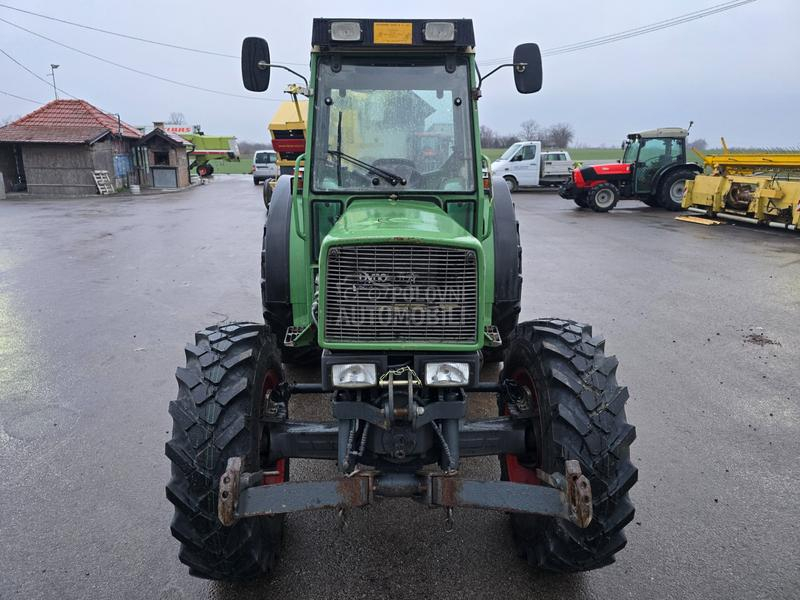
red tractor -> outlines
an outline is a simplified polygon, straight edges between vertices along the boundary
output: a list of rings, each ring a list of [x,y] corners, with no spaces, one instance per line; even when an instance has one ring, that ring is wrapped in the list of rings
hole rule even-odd
[[[562,186],[559,193],[564,198],[572,199],[580,208],[590,208],[597,212],[607,212],[614,208],[620,199],[638,199],[650,206],[659,206],[672,211],[680,210],[686,182],[702,172],[702,168],[696,164],[686,162],[686,140],[689,130],[681,128],[660,128],[652,130],[629,134],[624,145],[624,154],[621,162],[588,166],[574,169],[569,179]]]

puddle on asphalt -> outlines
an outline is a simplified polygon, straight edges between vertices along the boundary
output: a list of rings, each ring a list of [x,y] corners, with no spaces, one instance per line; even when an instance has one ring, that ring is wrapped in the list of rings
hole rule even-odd
[[[75,410],[59,405],[49,405],[11,417],[3,424],[2,431],[11,438],[26,442],[59,436],[72,429],[78,421],[79,415]]]

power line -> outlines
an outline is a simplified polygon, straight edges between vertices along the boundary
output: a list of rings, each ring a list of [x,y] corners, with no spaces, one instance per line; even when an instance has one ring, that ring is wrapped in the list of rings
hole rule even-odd
[[[0,7],[45,19],[52,21],[77,27],[105,34],[141,42],[179,50],[214,56],[239,60],[241,56],[189,47],[167,43],[109,30],[59,18],[39,13],[0,3]],[[308,66],[307,64],[299,63],[282,62],[282,64],[293,66]]]
[[[721,4],[711,6],[701,10],[695,11],[653,23],[611,34],[574,43],[547,49],[542,52],[542,56],[554,56],[578,51],[615,42],[672,27],[733,9],[757,1],[755,0],[732,0]],[[480,62],[480,66],[492,66],[506,62],[510,62],[512,58],[496,58]]]
[[[17,99],[22,100],[36,104],[41,105],[45,104],[44,103],[39,101],[24,97],[2,90],[0,90],[0,94],[3,94]]]
[[[280,99],[266,98],[232,93],[203,87],[178,81],[121,64],[63,43],[0,17],[0,21],[40,38],[78,53],[122,69],[165,82],[192,89],[225,96],[232,97],[263,101],[275,101],[280,102],[284,100]]]
[[[45,79],[16,59],[7,52],[0,47],[0,52],[21,68],[29,73],[39,80],[46,84],[49,88],[54,87],[52,82],[50,82]],[[65,95],[77,100],[77,98],[71,94],[60,88],[56,88]]]
[[[591,47],[642,35],[696,20],[733,9],[756,1],[757,0],[736,0],[707,8],[703,10],[683,15],[664,21],[614,34],[575,44],[549,49],[545,54],[549,56],[567,53]]]

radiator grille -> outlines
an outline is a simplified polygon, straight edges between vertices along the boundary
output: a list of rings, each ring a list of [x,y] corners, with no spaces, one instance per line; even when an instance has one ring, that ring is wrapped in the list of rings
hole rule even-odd
[[[478,301],[477,259],[474,250],[436,246],[385,245],[335,246],[328,252],[324,322],[326,342],[382,342],[472,343],[476,341]]]

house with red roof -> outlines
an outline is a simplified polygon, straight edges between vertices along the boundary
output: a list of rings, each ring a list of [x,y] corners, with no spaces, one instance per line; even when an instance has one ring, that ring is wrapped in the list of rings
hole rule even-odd
[[[58,99],[47,104],[0,129],[0,171],[3,175],[6,191],[59,196],[78,196],[98,193],[93,173],[97,171],[107,171],[116,190],[133,184],[148,187],[183,187],[189,184],[188,164],[183,140],[160,134],[146,136],[138,129],[127,124],[116,115],[109,114],[83,100]]]

